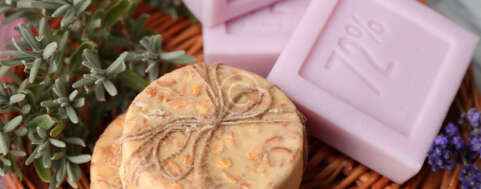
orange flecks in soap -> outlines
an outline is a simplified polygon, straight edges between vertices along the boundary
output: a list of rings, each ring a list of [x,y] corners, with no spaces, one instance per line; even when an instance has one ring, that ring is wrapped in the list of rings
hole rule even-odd
[[[241,179],[240,177],[236,176],[225,171],[223,171],[223,173],[224,179],[225,177],[227,181],[231,183],[239,183]]]
[[[185,156],[185,158],[183,159],[183,163],[187,165],[192,163],[193,161],[193,157],[190,155],[189,155]]]
[[[252,151],[247,154],[247,158],[250,160],[257,160],[258,158],[258,153],[254,150]]]
[[[157,89],[153,87],[149,88],[146,90],[147,95],[151,97],[153,97],[157,95]]]
[[[222,153],[224,150],[224,144],[219,142],[218,143],[214,143],[212,146],[212,149],[213,153],[218,154]]]
[[[226,169],[231,167],[232,165],[232,161],[228,159],[224,159],[217,161],[218,168],[219,167],[223,169]]]
[[[198,96],[200,94],[201,90],[201,86],[197,84],[193,84],[195,85],[192,85],[191,90],[192,95],[194,96]]]
[[[169,161],[171,160],[167,161],[166,161],[165,165],[168,171],[174,174],[175,175],[180,175],[182,170],[181,171],[181,167],[178,164],[173,161]]]
[[[170,188],[175,189],[183,189],[182,185],[178,183],[173,183]]]
[[[168,96],[169,98],[169,96],[163,93],[157,95],[157,99],[163,103],[167,103],[169,100]]]
[[[204,101],[197,103],[195,106],[195,108],[198,114],[205,116],[206,115],[209,113],[209,106],[207,102],[205,101]]]

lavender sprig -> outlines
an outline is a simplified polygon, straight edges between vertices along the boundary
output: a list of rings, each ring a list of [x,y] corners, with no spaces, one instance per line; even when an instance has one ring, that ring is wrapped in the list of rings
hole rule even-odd
[[[427,160],[433,171],[448,170],[452,170],[458,163],[464,166],[458,178],[462,189],[481,189],[481,170],[475,163],[477,159],[481,156],[481,112],[474,108],[473,108],[462,114],[458,122],[459,125],[452,123],[448,123],[439,135],[435,138],[428,155]],[[468,131],[464,138],[460,130],[460,129]]]
[[[477,189],[481,188],[481,171],[478,166],[471,164],[469,164],[464,166],[459,176],[459,179],[461,186],[462,189]]]

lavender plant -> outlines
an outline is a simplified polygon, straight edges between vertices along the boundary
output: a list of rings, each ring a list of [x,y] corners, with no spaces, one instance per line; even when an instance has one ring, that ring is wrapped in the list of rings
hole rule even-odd
[[[135,18],[131,17],[139,2],[134,0],[0,0],[0,13],[5,15],[5,22],[23,18],[26,22],[16,28],[21,38],[11,40],[11,48],[0,53],[0,77],[8,77],[10,82],[0,84],[0,114],[8,118],[0,123],[0,176],[12,171],[20,178],[24,177],[20,167],[32,165],[41,180],[48,183],[51,188],[56,188],[66,181],[75,188],[82,172],[80,165],[90,161],[90,154],[95,140],[85,140],[95,137],[99,126],[106,123],[111,116],[111,112],[122,111],[137,93],[150,82],[177,65],[193,63],[194,59],[181,51],[167,52],[162,49],[162,36],[153,34],[144,27],[145,15]],[[162,6],[172,14],[178,15],[176,11],[183,7],[178,1],[163,2]]]
[[[479,189],[481,186],[481,170],[477,162],[481,154],[481,112],[473,108],[464,113],[463,113],[457,123],[448,123],[438,136],[435,139],[429,152],[427,160],[433,171],[446,170],[452,170],[457,165],[461,164],[463,167],[458,178],[462,189]],[[462,130],[467,131],[463,136]]]

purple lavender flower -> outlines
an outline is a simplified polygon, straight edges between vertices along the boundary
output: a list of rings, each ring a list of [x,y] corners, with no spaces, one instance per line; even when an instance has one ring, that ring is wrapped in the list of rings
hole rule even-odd
[[[465,142],[463,138],[462,139],[461,135],[459,135],[451,137],[451,142],[455,149],[459,151],[463,150],[465,147]]]
[[[464,166],[459,176],[459,180],[461,184],[461,188],[464,189],[481,189],[481,171],[476,165],[470,164],[468,164]]]
[[[450,124],[449,122],[444,130],[447,135],[451,137],[451,136],[455,136],[460,135],[459,129],[458,126],[453,123],[450,122]]]
[[[480,126],[481,114],[477,109],[473,108],[469,109],[465,116],[470,125],[474,128],[476,128]]]
[[[428,163],[430,164],[433,171],[442,170],[444,169],[451,170],[460,158],[465,150],[465,142],[460,133],[459,128],[456,124],[452,123],[448,123],[446,127],[443,130],[441,134],[436,137],[428,155]]]
[[[450,145],[448,137],[444,135],[440,134],[435,139],[433,145],[432,145],[428,155],[428,163],[430,164],[433,171],[443,170],[444,169],[451,170],[454,166],[456,164],[455,153],[455,149]]]
[[[455,149],[459,151],[464,149],[465,145],[465,143],[460,133],[458,126],[453,123],[448,123],[444,130],[445,133],[449,139],[449,141],[455,148]]]
[[[481,135],[477,134],[478,135],[472,134],[471,133],[469,140],[469,147],[471,151],[476,152],[476,153],[481,155]]]

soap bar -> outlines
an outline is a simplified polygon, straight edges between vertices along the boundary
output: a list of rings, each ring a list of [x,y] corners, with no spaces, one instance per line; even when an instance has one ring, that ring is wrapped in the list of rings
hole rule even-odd
[[[302,177],[304,154],[304,127],[301,117],[293,103],[278,89],[261,77],[239,69],[220,65],[197,64],[178,69],[153,82],[135,98],[128,110],[124,124],[122,149],[121,178],[125,189],[136,188],[272,188],[298,188]]]
[[[106,129],[97,141],[93,152],[91,161],[90,170],[91,183],[90,188],[93,189],[117,189],[122,188],[121,179],[120,181],[119,172],[121,153],[121,140],[123,125],[123,123],[125,116],[121,115],[114,120]]]
[[[185,4],[194,15],[201,21],[203,25],[209,26],[213,26],[243,15],[256,10],[272,4],[281,0],[183,0]]]
[[[264,9],[252,13],[246,16],[229,21],[224,24],[212,28],[206,27],[203,28],[204,42],[204,54],[206,63],[216,63],[221,62],[224,64],[231,65],[251,71],[263,76],[267,75],[305,12],[309,4],[310,0],[284,0]]]
[[[276,84],[292,98],[308,116],[311,122],[310,129],[313,134],[356,160],[398,183],[402,183],[418,172],[422,165],[433,139],[438,131],[466,71],[478,38],[416,1],[354,0],[325,0],[312,2],[290,41],[286,46],[268,77],[270,81]]]

